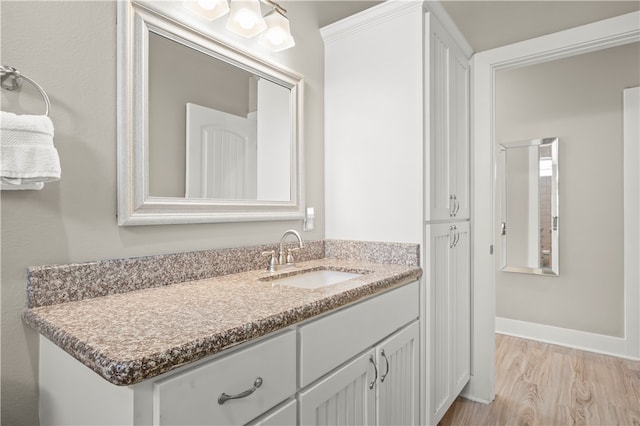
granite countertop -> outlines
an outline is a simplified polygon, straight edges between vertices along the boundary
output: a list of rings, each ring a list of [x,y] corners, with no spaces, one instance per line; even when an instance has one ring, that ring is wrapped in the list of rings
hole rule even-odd
[[[255,270],[151,288],[138,289],[122,293],[29,308],[23,314],[24,321],[111,383],[118,385],[132,385],[231,347],[384,291],[417,280],[423,274],[420,266],[381,263],[333,258],[321,258],[298,263],[296,270],[327,269],[365,273],[359,277],[323,288],[301,289],[282,285],[272,278],[281,275],[290,275],[292,271],[279,271],[271,274],[265,270]]]

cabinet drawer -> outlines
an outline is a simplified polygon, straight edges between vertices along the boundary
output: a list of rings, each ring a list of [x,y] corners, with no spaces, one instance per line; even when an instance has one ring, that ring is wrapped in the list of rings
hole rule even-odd
[[[276,408],[270,412],[247,424],[247,426],[296,426],[297,422],[297,400],[292,400]]]
[[[296,332],[292,330],[278,336],[265,340],[254,345],[171,377],[155,382],[153,386],[153,420],[155,425],[206,424],[244,424],[265,412],[295,393],[296,361]],[[221,404],[218,399],[222,394],[237,395],[253,388],[258,378],[262,379],[261,385],[251,394],[239,399],[231,399]]]
[[[367,348],[372,346],[419,316],[419,286],[417,281],[324,317],[300,327],[300,387],[304,387]]]

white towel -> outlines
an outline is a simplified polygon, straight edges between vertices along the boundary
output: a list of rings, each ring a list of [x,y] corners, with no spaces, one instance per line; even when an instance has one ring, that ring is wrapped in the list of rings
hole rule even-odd
[[[60,179],[61,172],[59,156],[53,144],[54,127],[50,118],[44,115],[17,115],[12,113],[0,111],[0,179],[1,189],[42,189],[43,183]]]

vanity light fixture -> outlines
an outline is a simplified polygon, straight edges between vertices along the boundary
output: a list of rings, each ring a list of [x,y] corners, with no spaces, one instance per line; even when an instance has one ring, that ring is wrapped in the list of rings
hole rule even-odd
[[[227,0],[184,0],[183,3],[184,7],[200,15],[206,19],[212,21],[227,14],[229,11],[229,6]]]
[[[255,36],[266,29],[266,23],[261,13],[260,5],[258,0],[231,0],[230,15],[226,24],[227,29],[243,37],[250,38]]]
[[[276,5],[265,17],[267,28],[259,37],[259,43],[275,52],[283,50],[293,47],[295,43],[290,31],[289,21],[283,13],[283,9]]]
[[[271,0],[231,0],[230,6],[227,0],[184,0],[183,4],[188,9],[211,21],[223,16],[230,12],[226,25],[227,29],[243,37],[250,38],[260,34],[259,43],[270,50],[277,52],[295,46],[295,42],[290,30],[289,20],[286,16],[287,11],[278,4]],[[263,18],[260,6],[260,1],[272,8]]]

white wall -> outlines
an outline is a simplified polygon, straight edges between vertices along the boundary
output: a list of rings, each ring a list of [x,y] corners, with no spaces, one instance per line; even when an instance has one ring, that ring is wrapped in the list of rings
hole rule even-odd
[[[26,268],[31,265],[54,264],[268,243],[276,244],[283,231],[290,228],[301,229],[301,222],[280,222],[127,227],[117,227],[116,215],[116,3],[112,1],[3,1],[1,7],[1,63],[15,67],[41,84],[50,96],[52,105],[51,116],[55,126],[55,142],[60,154],[62,166],[62,181],[47,184],[41,192],[1,191],[1,258],[2,264],[1,309],[2,424],[37,424],[38,339],[36,333],[22,323],[20,315],[26,305]],[[308,205],[316,207],[315,231],[302,234],[305,239],[319,239],[324,236],[323,199],[323,47],[312,2],[283,2],[283,6],[288,10],[297,44],[295,48],[270,56],[276,61],[305,75],[305,110],[306,196]],[[37,94],[26,85],[20,94],[2,93],[2,109],[17,112],[39,112],[43,106]]]
[[[325,193],[326,237],[331,238],[422,243],[423,138],[422,43],[422,11],[419,5],[407,12],[344,32],[339,31],[325,40],[325,58],[328,65],[325,71],[325,100],[328,106],[325,112]],[[331,37],[335,37],[340,43],[331,43]]]
[[[634,43],[622,46],[521,68],[498,71],[496,78],[496,143],[544,137],[559,137],[560,251],[560,276],[554,277],[498,272],[496,276],[496,313],[499,317],[617,337],[624,336],[623,224],[622,125],[622,92],[625,87],[636,86],[640,83],[640,45]]]

